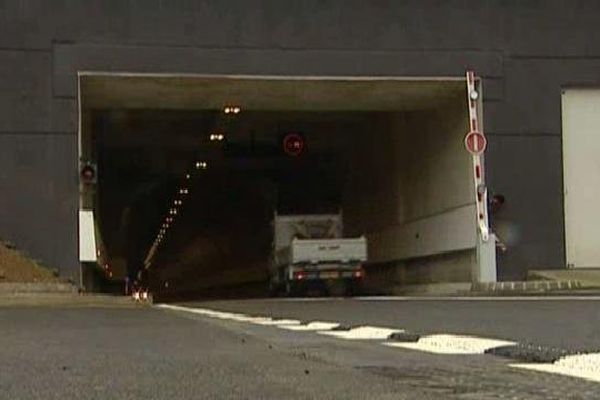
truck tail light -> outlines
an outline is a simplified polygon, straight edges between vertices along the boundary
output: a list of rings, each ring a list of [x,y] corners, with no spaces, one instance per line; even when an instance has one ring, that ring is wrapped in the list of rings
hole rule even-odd
[[[295,271],[293,274],[294,281],[295,280],[302,280],[306,278],[306,273],[303,271]]]
[[[353,277],[359,279],[364,278],[365,274],[365,273],[363,269],[360,269],[353,272]]]

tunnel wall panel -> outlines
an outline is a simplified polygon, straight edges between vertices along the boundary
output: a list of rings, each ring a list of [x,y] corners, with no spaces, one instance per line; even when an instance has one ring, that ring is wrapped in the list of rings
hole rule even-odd
[[[0,237],[15,243],[19,250],[53,268],[57,268],[63,277],[69,277],[78,282],[78,266],[77,247],[73,245],[77,240],[77,211],[76,136],[72,134],[20,134],[0,134],[0,189]]]
[[[400,174],[403,187],[400,200],[403,205],[402,222],[407,223],[431,216],[444,213],[473,203],[473,182],[471,170],[471,159],[464,147],[463,139],[468,129],[468,114],[462,98],[437,109],[413,112],[408,114],[399,127],[393,126],[394,134],[398,139],[399,157],[396,167]]]
[[[45,132],[50,130],[51,68],[51,55],[45,52],[34,51],[0,50],[0,132]]]
[[[470,204],[441,214],[427,217],[409,223],[398,225],[373,233],[368,236],[369,241],[370,261],[375,262],[386,262],[394,260],[402,260],[429,256],[463,250],[474,250],[476,242],[476,232],[474,228],[474,216],[476,212],[475,207]],[[463,266],[469,271],[471,264]]]
[[[369,133],[356,134],[348,164],[359,166],[350,170],[344,196],[344,211],[347,230],[350,235],[366,234],[369,244],[369,261],[377,263],[404,260],[475,248],[476,243],[475,210],[470,156],[463,147],[462,140],[467,129],[467,111],[465,105],[458,99],[443,107],[427,110],[397,113],[373,121],[368,125]],[[468,272],[473,265],[465,263],[464,267]]]
[[[562,246],[549,246],[550,243],[562,243],[564,235],[563,224],[556,224],[551,229],[547,229],[547,220],[559,220],[563,219],[562,196],[562,143],[560,137],[554,135],[532,136],[501,136],[494,135],[489,137],[490,152],[488,156],[488,178],[494,184],[490,187],[494,192],[504,194],[506,198],[504,206],[494,217],[494,223],[499,231],[500,238],[505,241],[509,249],[506,253],[499,254],[499,279],[525,278],[526,269],[519,267],[526,264],[535,269],[564,267],[564,251]],[[503,162],[504,159],[511,159],[510,163]],[[538,212],[532,213],[532,208]]]

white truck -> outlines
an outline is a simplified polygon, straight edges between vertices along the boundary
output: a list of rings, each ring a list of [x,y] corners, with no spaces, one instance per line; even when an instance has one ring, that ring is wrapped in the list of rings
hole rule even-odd
[[[272,259],[270,265],[270,293],[275,294],[283,293],[286,295],[301,294],[310,288],[331,291],[331,287],[341,288],[345,294],[359,286],[365,275],[363,265],[367,260],[367,242],[364,236],[356,238],[343,238],[342,214],[332,214],[275,215],[273,222],[274,234]]]

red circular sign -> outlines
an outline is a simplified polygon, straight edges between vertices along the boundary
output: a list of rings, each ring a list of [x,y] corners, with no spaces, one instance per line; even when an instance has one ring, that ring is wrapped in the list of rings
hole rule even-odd
[[[487,146],[487,140],[483,134],[479,132],[475,131],[470,131],[466,136],[464,141],[466,149],[473,155],[477,155],[482,154],[485,150]]]
[[[85,184],[93,183],[96,175],[94,167],[90,165],[86,165],[84,166],[83,166],[80,173],[81,179]]]
[[[285,136],[283,140],[283,148],[286,154],[293,156],[298,156],[303,152],[305,145],[304,139],[302,135],[294,133],[290,133]]]

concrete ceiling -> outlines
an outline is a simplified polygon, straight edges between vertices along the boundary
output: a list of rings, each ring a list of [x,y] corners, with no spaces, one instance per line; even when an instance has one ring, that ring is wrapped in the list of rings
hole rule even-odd
[[[226,105],[238,105],[244,110],[333,111],[398,111],[434,108],[453,100],[461,99],[466,96],[464,79],[408,78],[371,78],[265,77],[219,76],[147,75],[119,74],[99,74],[87,73],[81,75],[81,95],[83,107],[87,109],[160,109],[183,110],[220,110]]]

